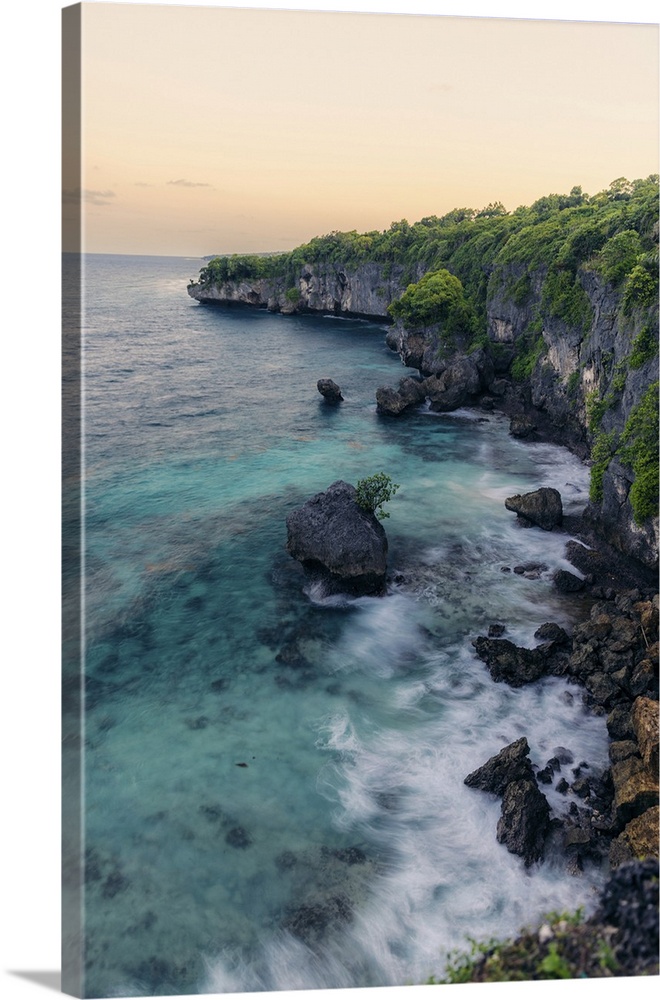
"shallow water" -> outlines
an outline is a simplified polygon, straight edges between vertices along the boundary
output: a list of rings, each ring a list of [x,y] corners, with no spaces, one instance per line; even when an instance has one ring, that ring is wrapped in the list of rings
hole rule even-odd
[[[552,678],[516,691],[494,683],[469,642],[494,622],[503,622],[512,641],[533,644],[533,633],[545,620],[570,625],[576,605],[552,590],[551,575],[563,562],[566,535],[520,529],[502,501],[509,495],[547,484],[559,488],[568,507],[577,510],[586,500],[587,470],[563,449],[514,441],[499,417],[481,421],[469,410],[441,416],[424,409],[395,421],[376,414],[375,389],[404,375],[398,358],[385,347],[384,329],[372,323],[198,306],[184,288],[202,262],[175,258],[92,256],[86,259],[84,360],[85,376],[86,741],[85,790],[87,996],[106,996],[404,984],[441,974],[447,952],[473,938],[511,933],[549,910],[590,906],[606,874],[595,869],[570,877],[558,858],[528,871],[494,839],[500,803],[463,785],[463,777],[507,743],[526,734],[534,763],[541,766],[560,744],[596,769],[608,761],[605,721],[585,714],[578,689]],[[284,551],[286,513],[340,477],[353,482],[382,469],[401,485],[386,521],[392,582],[387,598],[341,601],[305,589],[301,571]],[[346,402],[329,408],[315,389],[319,377],[333,377],[342,387]],[[536,581],[501,570],[532,559],[547,566]],[[566,799],[550,793],[553,810],[567,809]]]

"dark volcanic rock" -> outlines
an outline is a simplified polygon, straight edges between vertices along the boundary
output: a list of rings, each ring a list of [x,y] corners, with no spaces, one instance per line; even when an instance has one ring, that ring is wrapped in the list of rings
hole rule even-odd
[[[529,649],[515,646],[510,640],[479,637],[473,641],[477,655],[486,663],[493,679],[497,681],[505,681],[515,688],[537,680],[547,672],[548,663],[543,649]]]
[[[427,378],[424,384],[426,394],[429,398],[431,411],[448,412],[462,406],[479,393],[482,386],[482,377],[479,366],[480,358],[476,353],[467,357],[459,357],[446,367],[444,371],[438,375]]]
[[[510,852],[523,857],[526,867],[543,858],[545,838],[549,830],[550,822],[550,812],[547,800],[533,780],[518,780],[509,784],[503,793],[502,812],[497,827],[497,838]]]
[[[505,507],[525,520],[546,530],[551,530],[562,523],[563,511],[560,493],[555,489],[548,487],[542,487],[537,490],[526,494],[516,495],[505,500]]]
[[[562,627],[555,623],[545,623],[536,630],[534,637],[545,642],[553,642],[564,645],[570,642],[569,636]]]
[[[309,578],[323,583],[327,593],[382,594],[385,588],[387,553],[387,539],[382,525],[373,514],[360,507],[356,501],[356,491],[353,486],[340,480],[334,483],[324,492],[317,494],[287,517],[287,550],[291,556],[300,562]]]
[[[326,401],[334,403],[344,400],[340,388],[332,379],[326,378],[318,379],[317,388]]]
[[[379,387],[376,392],[377,408],[380,413],[396,416],[413,406],[419,405],[425,398],[425,389],[423,383],[412,377],[401,378],[398,391],[388,386]]]
[[[645,972],[656,975],[658,967],[659,897],[658,860],[648,859],[622,865],[610,878],[604,890],[599,908],[594,916],[593,920],[618,928],[613,941],[618,959],[626,961],[625,975],[640,975]]]
[[[497,754],[492,757],[484,764],[471,773],[464,779],[464,783],[470,787],[500,795],[511,782],[519,780],[533,780],[533,769],[528,756],[529,752],[529,746],[526,737],[521,738],[505,747]]]
[[[561,592],[566,594],[579,592],[584,589],[585,584],[584,580],[573,574],[568,571],[560,569],[554,574],[553,581],[555,588]]]
[[[511,435],[517,438],[524,439],[531,437],[534,433],[536,429],[536,425],[534,421],[527,416],[521,415],[516,415],[511,418],[510,425],[510,431]]]

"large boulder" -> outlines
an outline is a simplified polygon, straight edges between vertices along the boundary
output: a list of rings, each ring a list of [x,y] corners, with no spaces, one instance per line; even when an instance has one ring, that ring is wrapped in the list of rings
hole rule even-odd
[[[660,810],[659,806],[653,806],[631,820],[625,827],[623,831],[612,843],[609,854],[609,860],[612,868],[617,868],[621,865],[637,858],[658,857],[658,833],[660,817]]]
[[[481,386],[481,377],[475,360],[471,357],[460,357],[447,366],[441,374],[427,378],[424,383],[426,392],[430,400],[430,410],[441,412],[448,412],[462,406],[479,393]]]
[[[501,815],[497,827],[497,838],[511,853],[521,856],[527,867],[543,858],[545,839],[550,827],[550,810],[547,800],[534,781],[523,779],[509,783],[503,794]]]
[[[388,543],[383,527],[374,514],[357,505],[355,487],[341,480],[334,483],[325,491],[317,494],[287,517],[287,550],[291,556],[300,562],[310,580],[322,582],[325,593],[346,593],[354,595],[380,595],[385,589]]]
[[[329,378],[323,378],[318,380],[317,384],[317,388],[326,401],[334,403],[344,400],[339,385]]]
[[[618,825],[622,827],[647,810],[658,804],[659,795],[657,774],[646,766],[640,757],[633,755],[612,766],[612,780],[614,788],[614,816]]]
[[[562,523],[563,513],[561,495],[556,489],[548,487],[542,487],[537,490],[529,493],[513,496],[505,500],[505,508],[515,513],[524,521],[540,527],[549,531]]]
[[[425,392],[424,383],[412,377],[405,377],[400,380],[398,391],[388,386],[379,387],[376,392],[377,408],[380,413],[397,416],[405,410],[420,404],[425,398]]]

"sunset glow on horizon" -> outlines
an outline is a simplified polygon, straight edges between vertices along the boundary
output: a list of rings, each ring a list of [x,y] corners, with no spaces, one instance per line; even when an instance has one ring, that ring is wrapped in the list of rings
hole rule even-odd
[[[393,220],[443,214],[455,207],[475,208],[500,200],[509,211],[549,193],[566,193],[576,184],[592,195],[618,177],[639,178],[658,172],[658,29],[656,25],[491,19],[419,15],[333,13],[144,5],[82,3],[83,112],[83,248],[90,252],[192,255],[288,250],[316,235],[335,230],[384,230]]]

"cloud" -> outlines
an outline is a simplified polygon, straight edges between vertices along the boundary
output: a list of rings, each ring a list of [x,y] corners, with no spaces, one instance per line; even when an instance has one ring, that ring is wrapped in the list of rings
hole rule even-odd
[[[154,185],[150,183],[144,182],[136,182],[135,181],[134,186],[145,187],[153,187]]]
[[[178,179],[166,182],[170,185],[185,187],[211,187],[211,185],[207,183],[194,182],[186,179]]]
[[[108,206],[116,196],[114,191],[110,190],[103,191],[86,189],[73,189],[71,190],[63,190],[62,195],[63,204],[78,204],[82,202],[97,206]]]

